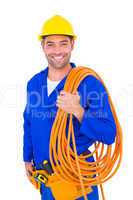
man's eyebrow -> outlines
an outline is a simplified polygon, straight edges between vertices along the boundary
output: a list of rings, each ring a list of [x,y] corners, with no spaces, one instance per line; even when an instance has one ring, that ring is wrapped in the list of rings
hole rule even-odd
[[[48,41],[45,43],[55,43],[52,41]]]
[[[58,41],[61,43],[68,42],[68,40],[66,39],[64,40]],[[48,40],[50,41],[46,41],[47,44],[51,44],[55,43],[55,42]]]
[[[62,42],[68,42],[68,40],[61,40],[63,41],[59,41]]]

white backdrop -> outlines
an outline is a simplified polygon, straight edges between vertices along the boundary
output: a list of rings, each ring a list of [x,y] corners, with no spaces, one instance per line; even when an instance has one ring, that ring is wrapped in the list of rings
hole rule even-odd
[[[39,193],[35,191],[26,178],[22,158],[22,154],[23,120],[22,115],[25,103],[26,83],[33,75],[43,69],[47,64],[41,49],[40,44],[37,40],[37,35],[41,28],[43,22],[48,18],[55,14],[59,14],[69,19],[72,23],[78,36],[73,54],[71,59],[78,65],[86,65],[91,67],[98,72],[104,80],[111,94],[122,126],[124,138],[124,152],[122,165],[118,172],[108,183],[104,184],[105,191],[107,200],[114,200],[118,199],[125,200],[128,194],[132,200],[132,166],[133,162],[132,153],[132,143],[133,137],[132,133],[133,115],[133,81],[132,77],[133,71],[133,62],[132,58],[133,48],[133,27],[132,18],[133,20],[132,3],[130,0],[91,0],[86,1],[54,0],[44,1],[46,0],[31,1],[5,0],[0,2],[0,72],[0,125],[0,164],[1,178],[0,199],[8,200],[11,199],[24,199],[35,200],[40,199]]]

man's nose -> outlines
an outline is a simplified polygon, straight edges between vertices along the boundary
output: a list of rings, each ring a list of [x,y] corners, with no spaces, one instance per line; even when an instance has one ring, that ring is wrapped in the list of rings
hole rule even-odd
[[[60,46],[56,46],[54,49],[54,50],[56,54],[60,54],[62,51],[61,47]]]

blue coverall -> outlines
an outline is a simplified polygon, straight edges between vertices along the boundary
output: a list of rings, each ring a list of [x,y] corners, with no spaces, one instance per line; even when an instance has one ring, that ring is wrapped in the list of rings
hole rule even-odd
[[[57,97],[64,86],[67,75],[61,80],[53,92],[48,96],[47,89],[47,85],[48,67],[35,75],[28,81],[27,88],[27,103],[23,114],[24,118],[24,124],[23,153],[23,159],[25,162],[29,162],[33,160],[37,169],[39,169],[39,164],[45,160],[49,160],[49,145],[51,129],[58,109],[56,105],[56,101]],[[96,141],[98,141],[108,145],[112,144],[115,140],[116,132],[116,126],[111,110],[108,100],[108,96],[106,91],[104,87],[100,81],[93,76],[88,76],[79,84],[78,90],[80,97],[80,103],[83,107],[85,111],[81,122],[79,122],[77,118],[73,116],[73,120],[75,135],[77,149],[78,155],[84,152]],[[41,194],[42,200],[52,200],[54,199],[50,189],[42,185],[41,188]],[[88,196],[88,200],[98,200],[98,189],[96,185]],[[73,68],[77,66],[74,63],[70,63]],[[82,196],[79,200],[83,200]]]

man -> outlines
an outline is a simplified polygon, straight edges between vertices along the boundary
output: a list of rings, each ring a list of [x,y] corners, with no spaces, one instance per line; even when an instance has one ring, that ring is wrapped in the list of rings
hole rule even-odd
[[[28,81],[27,88],[27,104],[24,113],[24,139],[23,154],[27,176],[29,177],[31,172],[33,171],[33,161],[36,168],[39,169],[39,165],[45,160],[49,160],[49,145],[51,129],[55,119],[58,108],[60,108],[68,113],[72,113],[73,115],[76,143],[78,155],[87,151],[87,150],[94,142],[98,141],[108,145],[113,143],[115,141],[116,131],[116,127],[108,100],[108,96],[101,82],[92,76],[85,78],[80,84],[78,88],[78,92],[74,94],[67,93],[63,89],[66,79],[72,68],[76,67],[76,64],[70,62],[71,55],[76,37],[74,33],[71,25],[67,20],[60,16],[55,16],[46,21],[39,36],[39,39],[46,58],[48,62],[47,68],[34,76]],[[54,199],[51,190],[43,185],[41,185],[41,194],[42,200],[50,200]],[[92,187],[93,191],[88,196],[88,200],[98,200],[99,198],[97,186]],[[82,196],[79,200],[83,200]]]

